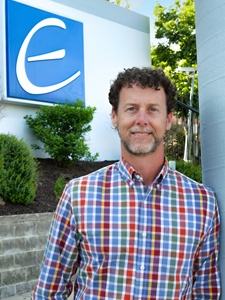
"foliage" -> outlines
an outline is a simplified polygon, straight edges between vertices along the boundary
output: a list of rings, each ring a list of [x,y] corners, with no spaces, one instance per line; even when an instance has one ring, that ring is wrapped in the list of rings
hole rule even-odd
[[[54,190],[54,194],[55,194],[57,198],[60,198],[62,194],[65,187],[66,182],[65,177],[66,179],[66,175],[61,175],[57,180],[55,184]]]
[[[0,134],[0,193],[2,196],[4,201],[9,201],[15,203],[20,203],[26,205],[32,202],[35,196],[36,188],[37,187],[38,173],[37,171],[38,165],[33,156],[30,148],[26,142],[23,139],[19,140],[13,135],[5,134]]]
[[[0,201],[4,200],[2,199],[3,195],[3,185],[2,187],[3,183],[4,169],[4,159],[3,146],[1,142],[0,143]]]
[[[43,150],[51,156],[56,162],[58,166],[63,166],[71,164],[81,159],[85,158],[86,160],[93,161],[97,158],[98,154],[92,156],[89,150],[88,146],[85,142],[85,134],[91,130],[91,126],[89,124],[92,120],[96,108],[88,106],[88,107],[83,106],[83,102],[79,99],[75,102],[70,103],[66,101],[66,104],[57,104],[53,106],[41,106],[40,111],[36,112],[36,116],[34,117],[26,115],[25,118],[27,123],[37,137],[44,145]],[[40,145],[34,144],[31,146],[35,149],[40,149]]]
[[[158,58],[154,58],[165,66],[169,66],[176,70],[178,61],[185,59],[189,67],[197,62],[196,53],[196,46],[195,23],[195,17],[194,0],[176,0],[174,5],[170,6],[168,10],[164,7],[161,6],[158,2],[154,10],[154,13],[157,18],[155,22],[156,32],[155,38],[160,39],[165,39],[156,48],[156,52],[158,49]],[[179,47],[174,50],[172,46],[177,45]]]
[[[178,90],[182,90],[184,92],[190,92],[191,86],[191,78],[183,72],[178,71],[178,67],[195,67],[197,72],[196,36],[195,25],[195,15],[194,0],[176,0],[174,4],[167,9],[159,4],[158,1],[154,11],[156,18],[155,25],[156,31],[155,38],[160,40],[159,41],[158,45],[152,46],[151,54],[153,67],[154,66],[160,67],[164,69],[166,74],[176,83]],[[197,77],[197,73],[196,71],[195,80],[195,98],[198,94]]]
[[[181,158],[177,160],[174,159],[170,156],[167,153],[166,155],[168,161],[173,161],[175,160],[176,164],[176,170],[181,173],[197,182],[202,183],[202,171],[201,166],[198,165],[190,161],[188,162],[186,162]]]
[[[183,113],[179,117],[179,113],[175,113],[175,117],[172,123],[171,129],[165,132],[164,139],[164,148],[166,155],[172,159],[180,160],[184,158],[185,146],[187,135],[188,120]],[[190,129],[191,127],[190,151],[188,157],[188,159],[193,161],[194,163],[199,164],[201,159],[200,158],[201,149],[199,131],[199,125],[195,124],[199,121],[199,117],[196,117],[196,114],[192,113],[192,119]]]
[[[180,159],[180,160],[176,162],[176,167],[177,171],[181,172],[182,173],[188,177],[200,183],[202,182],[202,171],[200,166],[195,164],[192,162],[186,162],[182,159]]]
[[[184,154],[185,134],[183,124],[179,124],[175,122],[173,122],[170,130],[166,131],[164,138],[164,147],[165,151],[169,157],[175,157],[178,159],[183,158]]]
[[[129,8],[130,6],[128,2],[128,0],[114,0],[116,1],[110,0],[106,0],[106,1],[116,4],[125,8]]]

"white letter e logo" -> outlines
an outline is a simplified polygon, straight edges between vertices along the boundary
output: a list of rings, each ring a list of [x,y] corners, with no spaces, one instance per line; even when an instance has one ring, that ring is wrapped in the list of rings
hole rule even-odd
[[[36,32],[41,28],[48,26],[57,26],[66,29],[64,22],[58,19],[54,18],[49,18],[40,22],[33,27],[26,37],[20,49],[17,61],[16,68],[16,72],[18,80],[22,88],[27,92],[31,94],[44,94],[52,92],[61,88],[65,86],[74,80],[80,75],[80,71],[79,71],[64,81],[54,85],[43,87],[39,87],[31,83],[28,78],[26,73],[25,66],[25,59],[27,48],[31,39]],[[28,58],[28,61],[34,61],[52,59],[57,59],[65,57],[65,50],[63,49],[61,50],[52,52],[34,57]]]

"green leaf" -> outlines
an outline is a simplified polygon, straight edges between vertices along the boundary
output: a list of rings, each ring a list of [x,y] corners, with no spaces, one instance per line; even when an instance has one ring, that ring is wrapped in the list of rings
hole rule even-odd
[[[53,106],[41,106],[35,117],[26,115],[25,118],[26,122],[36,136],[43,144],[43,150],[51,156],[56,162],[60,166],[71,164],[85,157],[93,160],[97,155],[91,156],[89,149],[85,141],[85,134],[91,130],[90,124],[93,119],[94,112],[96,111],[96,107],[85,107],[82,100],[78,100],[75,102],[70,102],[66,101],[66,104],[57,104]],[[32,145],[38,149],[39,145]]]
[[[158,45],[152,45],[151,50],[152,64],[153,66],[162,68],[166,70],[167,74],[176,84],[178,90],[184,89],[190,93],[191,83],[188,77],[180,72],[177,71],[178,66],[196,67],[196,72],[197,70],[196,34],[195,29],[195,13],[194,0],[176,0],[173,5],[167,8],[162,6],[158,1],[154,11],[156,17],[155,22],[155,26],[156,32],[155,36],[158,41]],[[195,99],[198,97],[198,93],[197,74],[196,76],[194,94]]]

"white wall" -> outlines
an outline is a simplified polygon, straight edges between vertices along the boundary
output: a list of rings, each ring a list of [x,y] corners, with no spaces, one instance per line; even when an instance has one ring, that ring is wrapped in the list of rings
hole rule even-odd
[[[88,142],[92,154],[99,152],[99,160],[112,160],[120,158],[120,145],[118,135],[112,127],[110,117],[111,107],[108,101],[108,93],[110,85],[110,80],[115,79],[118,73],[125,68],[136,66],[140,67],[145,66],[150,66],[150,46],[149,21],[147,17],[142,16],[123,8],[117,6],[104,0],[85,0],[62,1],[65,5],[58,3],[61,1],[35,0],[35,7],[49,11],[84,23],[84,43],[85,83],[86,105],[96,106],[97,110],[92,123],[92,130],[88,135]],[[16,105],[12,101],[11,104],[7,104],[6,115],[0,122],[0,131],[17,135],[20,139],[22,137],[30,142],[36,141],[23,118],[27,114],[34,115],[38,107]],[[19,2],[31,5],[34,5],[34,1],[29,0]],[[38,157],[45,157],[45,155],[39,151],[34,153]],[[0,63],[4,54],[0,52]],[[76,9],[74,6],[78,6],[81,10]],[[4,80],[1,84],[5,85]],[[90,14],[91,10],[94,14]],[[11,101],[14,99],[7,99]]]

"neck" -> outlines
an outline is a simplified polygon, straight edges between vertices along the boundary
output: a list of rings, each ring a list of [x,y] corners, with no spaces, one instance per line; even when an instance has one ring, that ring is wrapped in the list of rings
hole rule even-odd
[[[144,155],[137,156],[132,154],[128,152],[122,147],[122,155],[125,160],[138,172],[143,176],[143,178],[144,182],[147,187],[153,182],[161,170],[164,163],[164,153],[163,142],[162,142],[155,152]]]

